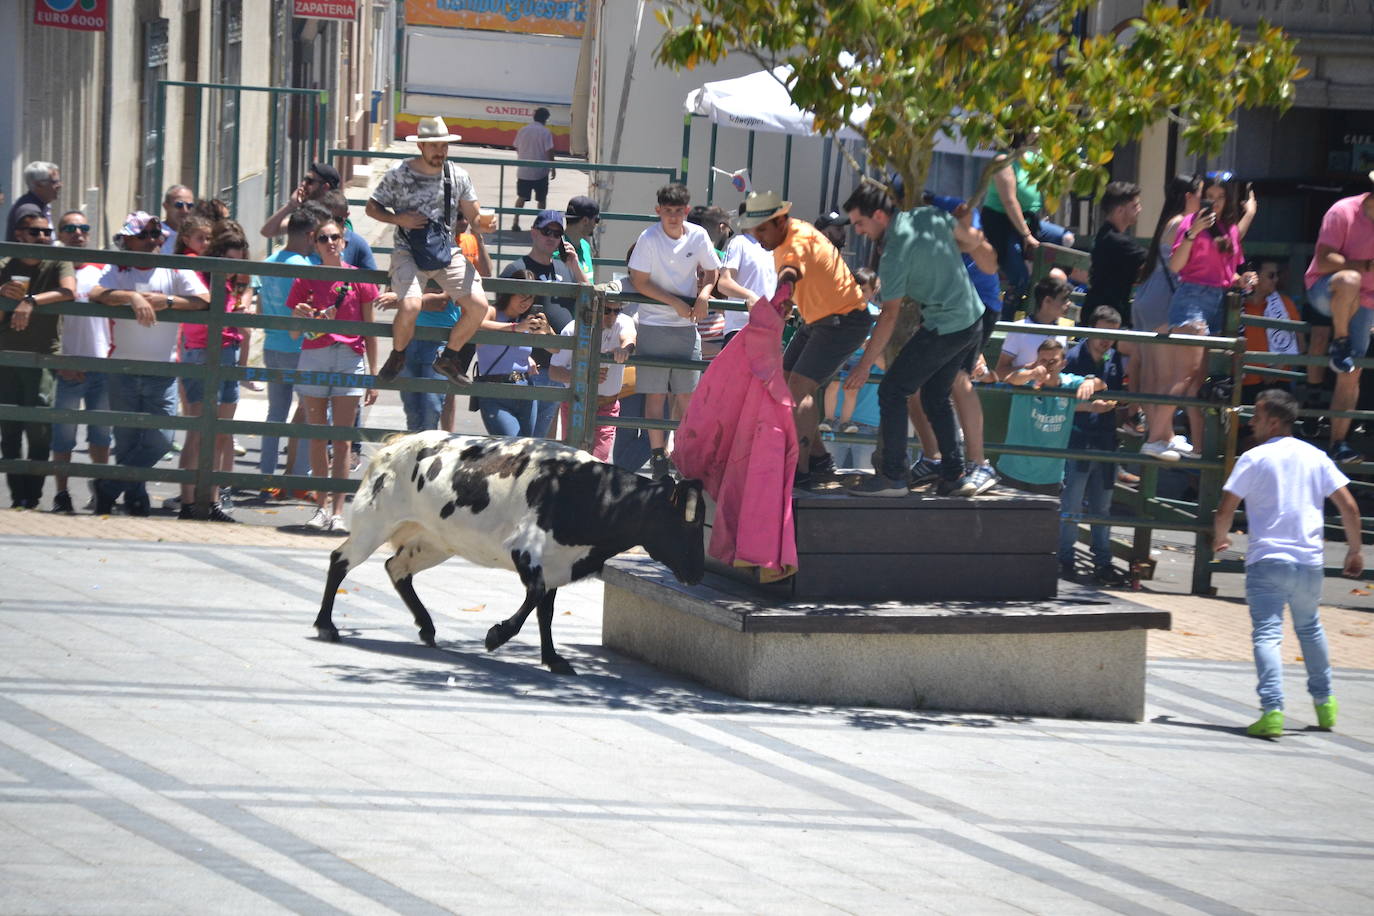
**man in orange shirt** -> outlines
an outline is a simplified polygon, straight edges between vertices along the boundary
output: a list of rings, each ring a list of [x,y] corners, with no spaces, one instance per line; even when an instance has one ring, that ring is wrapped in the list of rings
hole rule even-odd
[[[864,294],[835,245],[811,224],[789,216],[791,204],[770,191],[750,193],[736,222],[737,228],[750,230],[763,248],[773,252],[779,283],[793,283],[793,300],[804,322],[792,338],[784,354],[783,367],[793,401],[799,448],[796,485],[808,486],[814,474],[834,472],[835,464],[818,435],[819,414],[814,393],[837,373],[844,363],[867,339],[873,323]]]

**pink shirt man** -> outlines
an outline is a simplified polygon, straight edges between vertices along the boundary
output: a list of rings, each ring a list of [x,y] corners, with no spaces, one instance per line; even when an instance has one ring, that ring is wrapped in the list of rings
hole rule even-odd
[[[1374,259],[1374,222],[1365,211],[1365,201],[1371,195],[1367,193],[1339,200],[1328,210],[1323,219],[1317,240],[1317,246],[1326,246],[1344,255],[1348,262]],[[1360,304],[1366,308],[1374,308],[1374,271],[1364,271],[1361,276]],[[1310,289],[1324,276],[1318,272],[1318,257],[1316,253],[1305,274],[1305,286]]]

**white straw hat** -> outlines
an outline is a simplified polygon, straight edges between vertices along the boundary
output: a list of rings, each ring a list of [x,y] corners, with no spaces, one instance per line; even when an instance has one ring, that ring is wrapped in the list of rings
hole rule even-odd
[[[429,142],[456,142],[461,140],[461,136],[449,133],[447,128],[441,117],[422,117],[418,124],[418,133],[405,137],[406,141],[422,143]]]

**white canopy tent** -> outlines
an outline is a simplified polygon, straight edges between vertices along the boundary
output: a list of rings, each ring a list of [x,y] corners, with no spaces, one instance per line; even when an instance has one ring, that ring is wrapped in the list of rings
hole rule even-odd
[[[706,83],[686,96],[684,107],[686,113],[709,118],[713,123],[749,130],[808,137],[820,136],[814,129],[814,115],[799,108],[793,102],[784,84],[792,71],[785,64],[770,71],[760,71],[736,78]],[[981,150],[971,151],[957,138],[942,133],[937,139],[935,151],[957,155],[973,155],[991,157],[994,152]],[[835,135],[838,139],[863,141],[863,135],[852,127],[844,127]],[[866,123],[869,108],[865,106],[857,110],[851,118],[851,124],[860,127]]]

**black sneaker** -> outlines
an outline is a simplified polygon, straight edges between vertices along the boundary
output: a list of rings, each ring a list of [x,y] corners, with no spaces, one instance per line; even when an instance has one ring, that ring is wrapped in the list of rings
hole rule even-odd
[[[457,386],[466,387],[471,385],[472,381],[467,372],[468,366],[461,360],[461,351],[456,352],[445,347],[432,364],[433,370]]]
[[[125,502],[126,512],[131,516],[142,517],[146,517],[150,516],[150,501],[146,495],[134,497],[126,495]]]
[[[217,504],[211,506],[210,512],[208,516],[208,520],[214,522],[233,523],[237,523],[237,519],[227,513]]]
[[[977,493],[977,485],[970,475],[965,474],[956,479],[941,478],[936,487],[937,496],[972,497]]]
[[[115,499],[107,497],[97,490],[95,497],[94,514],[98,516],[112,515],[115,511]]]
[[[1059,578],[1067,581],[1074,582],[1078,581],[1074,562],[1067,562],[1059,561]]]
[[[1336,373],[1348,374],[1355,371],[1355,367],[1352,357],[1352,346],[1349,337],[1334,338],[1329,345],[1328,353],[1330,366]]]
[[[52,513],[67,514],[74,514],[74,507],[69,493],[65,490],[61,490],[54,495],[52,509]]]
[[[808,472],[813,475],[837,474],[838,470],[833,457],[829,452],[818,455],[811,455],[808,459]]]
[[[795,470],[793,484],[794,488],[805,489],[809,489],[815,482],[812,474],[808,471]]]
[[[866,497],[901,498],[908,496],[910,491],[906,481],[897,480],[881,475],[866,475],[856,484],[846,488],[846,492],[852,495]]]
[[[382,367],[377,374],[376,378],[383,382],[392,382],[404,367],[406,356],[405,349],[399,350],[393,349]]]
[[[924,486],[938,479],[940,463],[922,456],[910,467],[910,478],[912,487]]]
[[[183,504],[179,510],[177,518],[180,520],[195,520],[196,516],[193,504]]]
[[[650,477],[654,480],[662,480],[668,478],[671,474],[672,465],[670,460],[662,450],[657,450],[651,455],[650,462]]]
[[[1093,576],[1096,583],[1106,586],[1119,586],[1124,585],[1130,580],[1127,576],[1110,564],[1094,566]]]

